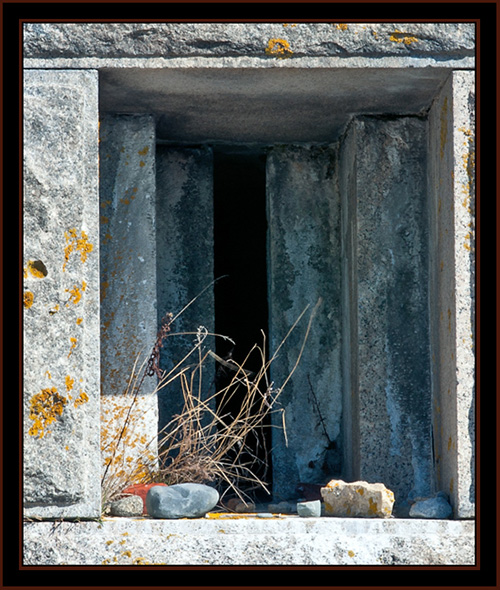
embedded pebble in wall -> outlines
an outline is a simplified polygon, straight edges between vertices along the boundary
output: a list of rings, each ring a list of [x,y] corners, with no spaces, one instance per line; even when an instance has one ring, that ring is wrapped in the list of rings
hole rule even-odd
[[[301,502],[297,503],[297,512],[299,516],[304,517],[321,517],[321,500],[315,500],[313,501]]]
[[[167,486],[154,486],[148,492],[146,498],[146,504],[148,515],[154,518],[165,518],[169,519],[188,518],[196,518],[201,517],[214,508],[219,499],[219,494],[215,489],[203,484],[188,483]]]
[[[133,517],[142,516],[143,512],[143,499],[136,495],[131,495],[112,502],[110,506],[110,513],[112,516],[129,517]]]
[[[408,515],[413,518],[444,519],[450,518],[452,514],[453,510],[447,499],[447,495],[443,492],[438,492],[434,497],[426,498],[417,498],[411,507]]]

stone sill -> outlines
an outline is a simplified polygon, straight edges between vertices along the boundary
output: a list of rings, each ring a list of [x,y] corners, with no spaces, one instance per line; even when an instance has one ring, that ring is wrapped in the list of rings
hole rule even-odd
[[[24,528],[23,565],[305,565],[475,565],[475,522],[471,520],[374,519],[320,517],[316,518],[303,518],[293,515],[277,515],[269,519],[246,514],[239,518],[211,518],[168,520],[157,520],[149,518],[104,518],[100,521],[86,521],[78,522],[58,521],[26,522]]]

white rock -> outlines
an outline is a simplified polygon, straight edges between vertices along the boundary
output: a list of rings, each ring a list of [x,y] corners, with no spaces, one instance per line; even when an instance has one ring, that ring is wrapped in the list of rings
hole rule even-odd
[[[395,499],[392,491],[386,488],[384,484],[380,483],[369,483],[362,481],[358,481],[351,483],[347,483],[341,480],[332,480],[325,487],[321,488],[322,497],[325,504],[325,516],[348,517],[375,517],[388,518],[392,515],[392,511]]]

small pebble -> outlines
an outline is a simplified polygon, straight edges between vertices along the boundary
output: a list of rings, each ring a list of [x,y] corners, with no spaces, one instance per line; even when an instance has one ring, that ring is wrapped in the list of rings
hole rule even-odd
[[[304,517],[321,517],[321,500],[315,500],[311,501],[301,502],[297,503],[297,512],[299,516]]]
[[[142,516],[143,512],[143,501],[141,497],[134,495],[130,495],[115,501],[110,504],[110,514],[114,516],[129,517]]]

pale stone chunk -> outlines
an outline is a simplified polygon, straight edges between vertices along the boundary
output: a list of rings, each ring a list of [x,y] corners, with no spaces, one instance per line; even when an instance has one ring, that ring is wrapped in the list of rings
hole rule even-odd
[[[381,483],[369,483],[362,481],[358,481],[351,483],[347,483],[341,480],[332,480],[324,487],[320,489],[325,506],[325,513],[327,516],[346,517],[376,517],[387,518],[391,516],[394,502],[394,494]]]

